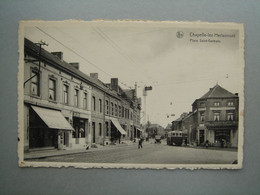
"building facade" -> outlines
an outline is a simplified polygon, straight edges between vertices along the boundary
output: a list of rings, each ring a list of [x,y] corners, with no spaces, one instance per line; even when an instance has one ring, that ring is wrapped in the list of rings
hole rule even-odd
[[[192,105],[192,110],[194,114],[194,124],[196,128],[197,141],[199,145],[200,144],[204,143],[207,139],[210,144],[217,146],[238,147],[238,134],[239,104],[239,99],[238,94],[233,94],[217,84],[212,88],[203,96],[195,101]]]
[[[204,145],[207,141],[211,146],[234,147],[238,147],[238,133],[239,99],[238,94],[233,94],[217,84],[212,88],[204,95],[200,98],[195,100],[192,106],[192,112],[188,113],[184,113],[176,120],[172,122],[173,130],[180,130],[187,134],[187,140],[188,144],[193,144]]]
[[[98,73],[91,73],[89,76],[80,71],[78,63],[68,63],[64,61],[62,52],[56,52],[50,53],[28,39],[24,39],[24,151],[52,148],[64,149],[69,148],[80,148],[98,144],[107,145],[121,140],[128,141],[134,136],[133,128],[140,128],[140,116],[141,104],[136,97],[128,97],[124,90],[117,91],[108,86],[98,79]],[[114,81],[112,78],[110,86]],[[134,117],[138,122],[134,122]],[[133,90],[136,95],[136,89]]]

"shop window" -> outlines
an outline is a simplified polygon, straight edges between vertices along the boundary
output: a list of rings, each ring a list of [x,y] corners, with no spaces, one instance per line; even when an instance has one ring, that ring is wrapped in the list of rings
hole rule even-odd
[[[55,101],[56,99],[56,80],[51,78],[49,80],[49,100],[51,100]]]
[[[214,114],[214,121],[219,121],[220,119],[220,113],[216,112]]]
[[[63,87],[63,102],[64,104],[68,104],[68,98],[69,86],[64,84]]]
[[[227,114],[227,120],[229,121],[233,121],[234,119],[234,113],[230,113],[232,112],[228,113]]]
[[[74,89],[74,106],[78,107],[79,94],[79,90],[78,89]]]
[[[83,108],[86,109],[87,109],[88,103],[87,104],[88,99],[88,97],[87,99],[88,95],[85,91],[84,93],[83,104]]]
[[[34,76],[31,80],[31,94],[36,96],[40,96],[40,83],[39,74],[36,74],[39,72],[33,71],[32,72],[32,76]]]
[[[80,130],[80,137],[83,138],[85,137],[85,129],[84,128],[80,128],[79,132]]]

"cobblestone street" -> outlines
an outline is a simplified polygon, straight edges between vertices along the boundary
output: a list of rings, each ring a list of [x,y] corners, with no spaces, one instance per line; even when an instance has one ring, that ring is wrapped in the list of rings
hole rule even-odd
[[[237,158],[237,152],[233,150],[212,149],[200,148],[183,147],[169,146],[164,143],[159,144],[155,144],[152,142],[149,143],[145,142],[142,149],[138,149],[137,143],[130,145],[126,145],[118,147],[112,147],[108,146],[101,149],[93,149],[84,153],[72,154],[50,157],[39,159],[33,159],[33,161],[65,162],[74,162],[97,163],[127,163],[150,164],[232,164]]]

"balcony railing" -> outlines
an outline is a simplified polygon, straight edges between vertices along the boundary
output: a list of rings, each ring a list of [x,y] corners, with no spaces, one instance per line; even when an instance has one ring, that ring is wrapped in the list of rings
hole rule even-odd
[[[238,126],[238,121],[232,121],[227,120],[223,121],[206,121],[205,124],[206,126],[211,127],[225,127],[223,126],[230,127],[234,127]]]

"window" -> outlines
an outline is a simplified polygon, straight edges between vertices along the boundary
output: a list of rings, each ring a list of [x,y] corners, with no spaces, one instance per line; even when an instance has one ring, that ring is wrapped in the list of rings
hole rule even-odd
[[[80,138],[84,138],[85,136],[85,129],[84,128],[80,128],[79,130],[80,136]]]
[[[111,113],[113,116],[114,112],[114,107],[112,101],[111,103]]]
[[[74,89],[74,106],[78,107],[78,102],[79,94],[79,90],[78,89]]]
[[[49,99],[52,100],[56,100],[56,80],[52,79],[49,79]]]
[[[214,106],[220,106],[220,102],[214,102]]]
[[[132,111],[130,115],[132,117],[129,119],[133,120],[133,114]]]
[[[200,121],[203,122],[205,121],[205,113],[203,112],[204,113],[200,113]]]
[[[214,114],[214,121],[219,121],[220,119],[220,113],[216,112]]]
[[[32,76],[34,76],[31,80],[31,94],[37,96],[41,95],[40,94],[39,85],[39,76],[36,71],[32,71]]]
[[[99,123],[99,136],[102,136],[102,125],[103,124]]]
[[[116,103],[115,105],[115,116],[119,115],[118,114],[118,111]]]
[[[122,107],[122,117],[124,117],[124,107]]]
[[[95,111],[96,109],[96,105],[95,96],[92,96],[92,110]]]
[[[107,99],[106,102],[106,114],[109,114],[109,103]]]
[[[234,120],[234,113],[231,113],[231,112],[227,114],[227,120],[232,121]]]
[[[68,92],[69,86],[64,84],[63,87],[63,102],[64,104],[68,104]]]
[[[87,105],[88,98],[87,97],[88,95],[85,91],[84,93],[83,104],[83,108],[86,109],[87,109],[87,107],[88,103]]]
[[[235,104],[232,102],[228,102],[228,106],[233,106]]]
[[[99,110],[101,114],[102,112],[102,101],[103,100],[99,99]]]
[[[121,111],[122,113],[121,106],[118,106],[119,113],[119,117],[121,117]]]
[[[106,130],[106,136],[109,136],[109,123],[107,122],[105,122]]]

